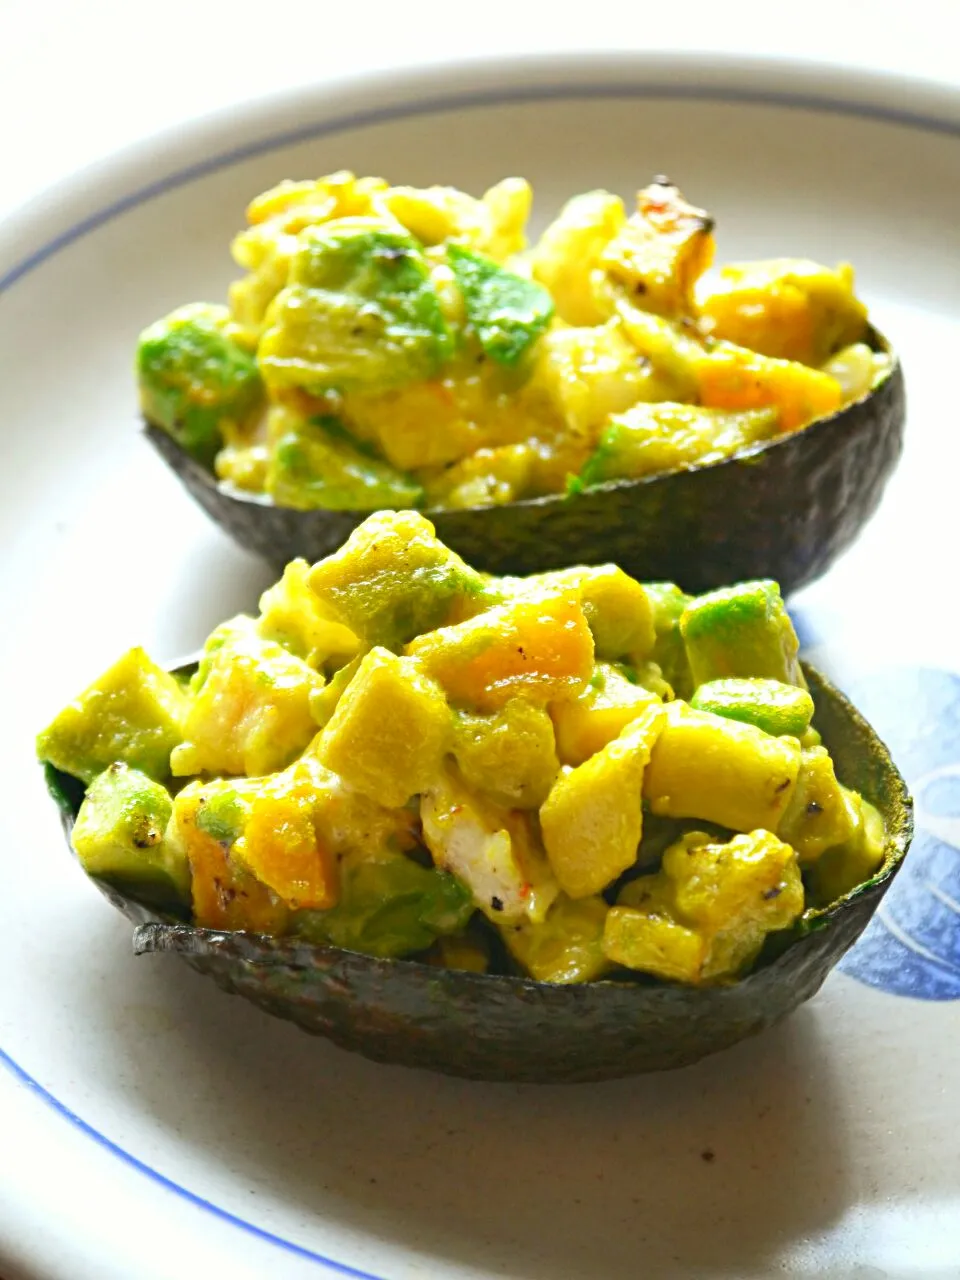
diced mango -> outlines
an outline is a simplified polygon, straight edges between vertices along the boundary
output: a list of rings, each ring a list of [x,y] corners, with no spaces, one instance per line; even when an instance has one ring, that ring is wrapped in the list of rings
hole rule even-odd
[[[644,771],[664,718],[664,710],[658,703],[645,708],[621,734],[584,763],[559,777],[539,814],[546,853],[562,889],[572,898],[581,898],[598,893],[635,862],[642,829],[641,793]]]
[[[175,832],[189,860],[192,877],[193,920],[199,927],[229,930],[243,930],[279,935],[285,932],[289,912],[283,902],[239,862],[230,856],[231,847],[240,836],[253,793],[262,782],[217,780],[206,784],[192,783],[175,797],[173,823]],[[229,822],[207,820],[207,808],[223,808],[230,817]],[[218,807],[217,800],[226,802]]]
[[[292,909],[320,909],[332,907],[339,897],[339,881],[337,863],[332,851],[318,835],[314,815],[316,802],[308,773],[293,768],[253,795],[243,833],[234,845],[233,854],[257,879]]]
[[[676,818],[695,818],[745,833],[759,828],[776,832],[792,796],[800,766],[800,745],[794,738],[775,738],[750,725],[694,710],[681,701],[665,706],[665,723],[657,739],[643,779],[643,793],[653,813]]]
[[[338,551],[314,565],[309,576],[310,589],[319,597],[324,610],[370,645],[396,649],[420,633],[442,625],[462,598],[482,594],[484,579],[437,539],[433,525],[418,513],[381,511],[366,519]]]
[[[778,411],[780,431],[787,432],[795,430],[814,420],[834,413],[842,407],[843,395],[839,382],[828,374],[793,361],[779,360],[724,342],[719,342],[696,361],[700,401],[706,407],[734,411],[774,408]]]
[[[366,655],[340,699],[316,746],[319,760],[368,797],[391,807],[399,807],[431,784],[436,777],[452,730],[451,715],[440,689],[419,670],[416,663],[377,646]]]
[[[650,657],[656,640],[653,607],[643,586],[614,564],[557,570],[525,579],[511,580],[521,584],[521,593],[535,591],[542,587],[577,591],[587,621],[593,635],[597,659],[609,661],[628,659],[637,661]]]
[[[659,703],[657,695],[629,681],[608,663],[598,663],[589,685],[575,699],[566,699],[550,705],[556,736],[557,751],[563,764],[577,766],[598,752],[621,733],[645,708]]]
[[[700,835],[686,836],[665,852],[661,872],[670,881],[679,918],[690,923],[709,939],[710,946],[701,977],[705,979],[733,975],[754,960],[767,933],[788,927],[804,910],[804,891],[795,851],[767,830],[757,830],[720,844]]]
[[[584,450],[592,448],[599,430],[610,414],[621,412],[640,401],[659,398],[659,384],[656,372],[638,357],[637,351],[624,334],[620,321],[615,318],[605,324],[575,328],[555,327],[542,337],[537,350],[536,364],[529,391],[545,397],[562,421],[570,438]]]
[[[843,347],[862,339],[867,327],[867,310],[853,292],[853,268],[843,263],[834,270],[805,259],[776,259],[725,265],[715,281],[700,293],[700,311],[712,324],[711,332],[717,337],[772,357],[817,366]]]
[[[496,712],[512,697],[520,695],[543,706],[559,697],[575,696],[586,684],[593,669],[593,639],[576,592],[510,600],[461,623],[424,634],[408,644],[406,652],[419,660],[425,670],[442,685],[453,703]]]

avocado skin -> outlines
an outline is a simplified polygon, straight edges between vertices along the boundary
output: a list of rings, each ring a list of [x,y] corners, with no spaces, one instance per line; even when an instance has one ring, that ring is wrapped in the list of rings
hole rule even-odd
[[[744,579],[774,578],[785,596],[821,576],[852,543],[875,510],[902,451],[906,393],[900,363],[895,360],[890,375],[867,397],[795,433],[770,441],[734,458],[686,471],[634,480],[612,481],[586,492],[533,499],[488,508],[424,512],[435,525],[438,537],[477,569],[498,574],[529,574],[576,564],[614,563],[639,580],[671,580],[695,594]],[[226,491],[165,432],[147,424],[146,435],[203,508],[238,543],[279,568],[298,555],[314,561],[337,549],[369,512],[300,511],[274,506],[260,496]],[[871,341],[877,349],[890,350],[875,332]]]
[[[819,729],[836,762],[838,775],[881,809],[889,834],[881,871],[838,903],[806,915],[799,928],[780,938],[782,951],[742,980],[730,986],[698,989],[631,978],[570,986],[537,983],[527,979],[446,970],[411,961],[382,960],[335,948],[249,934],[213,931],[159,919],[157,913],[98,880],[99,889],[137,925],[133,939],[134,953],[175,952],[229,993],[240,994],[268,1012],[373,1059],[484,1080],[566,1083],[600,1080],[685,1066],[772,1026],[817,992],[827,975],[863,931],[902,862],[913,832],[912,800],[884,745],[848,700],[815,670],[804,664]],[[65,830],[73,828],[70,808],[62,807]]]

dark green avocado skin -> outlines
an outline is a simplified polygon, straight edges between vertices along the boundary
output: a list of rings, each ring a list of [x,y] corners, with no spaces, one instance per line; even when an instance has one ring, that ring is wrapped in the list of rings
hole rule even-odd
[[[757,578],[775,578],[785,596],[822,575],[855,538],[876,509],[901,453],[905,415],[904,380],[898,361],[890,374],[869,396],[806,428],[719,463],[640,480],[611,482],[587,492],[547,497],[482,508],[426,512],[441,539],[477,569],[500,574],[525,574],[577,564],[615,563],[637,579],[676,581],[688,591],[701,592],[732,582]],[[186,454],[166,431],[147,425],[148,438],[209,515],[240,544],[278,568],[299,555],[313,562],[336,550],[369,512],[301,511],[274,506],[269,500],[221,488],[210,472]],[[888,349],[878,334],[873,345]]]
[[[334,948],[243,933],[224,933],[161,920],[153,911],[98,881],[105,895],[136,924],[133,941],[135,953],[174,951],[228,992],[240,994],[267,1011],[376,1060],[494,1081],[565,1082],[592,1081],[685,1066],[773,1025],[817,992],[829,972],[862,932],[904,858],[912,835],[912,802],[904,782],[880,740],[851,704],[817,672],[806,666],[819,729],[836,762],[838,775],[880,808],[889,832],[884,864],[874,879],[802,925],[778,956],[732,986],[698,989],[640,979],[564,986],[436,968],[413,961],[385,961]],[[68,834],[80,799],[76,791],[60,801]]]

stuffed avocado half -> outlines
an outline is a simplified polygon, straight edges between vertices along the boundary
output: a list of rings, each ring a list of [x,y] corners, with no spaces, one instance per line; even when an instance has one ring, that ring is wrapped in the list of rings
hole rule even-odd
[[[37,745],[84,869],[139,923],[138,950],[181,950],[190,963],[268,1008],[373,1056],[491,1078],[583,1079],[682,1064],[767,1025],[813,993],[865,924],[910,841],[910,801],[886,750],[842,696],[798,662],[796,636],[775,582],[755,580],[692,598],[670,583],[642,584],[610,565],[515,578],[481,575],[445,546],[422,514],[408,511],[371,515],[338,552],[313,566],[295,560],[260,600],[260,613],[222,623],[189,671],[167,673],[139,649],[125,655],[42,731]]]
[[[713,220],[663,178],[639,192],[631,215],[618,195],[596,190],[571,199],[531,248],[525,238],[531,191],[522,179],[506,179],[477,199],[450,188],[413,189],[341,172],[313,182],[285,182],[254,200],[232,252],[247,274],[231,287],[229,303],[182,306],[143,332],[136,355],[141,405],[151,439],[207,510],[244,544],[280,566],[298,555],[314,560],[334,550],[371,509],[427,509],[445,542],[481,569],[503,574],[612,560],[639,577],[672,577],[696,591],[745,577],[772,576],[788,591],[822,572],[873,510],[899,453],[903,418],[902,380],[896,358],[869,325],[849,268],[787,258],[729,265],[704,276],[714,254]]]

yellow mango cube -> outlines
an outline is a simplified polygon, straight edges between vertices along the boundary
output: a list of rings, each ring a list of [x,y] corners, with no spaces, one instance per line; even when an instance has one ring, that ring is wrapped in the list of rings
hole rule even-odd
[[[643,793],[653,813],[674,818],[696,818],[743,832],[762,828],[775,833],[793,794],[800,766],[800,744],[795,738],[770,736],[754,726],[696,710],[680,701],[666,704],[664,727],[658,737],[643,780]]]
[[[664,708],[658,704],[645,708],[620,736],[578,767],[560,776],[539,814],[545,850],[562,889],[572,898],[582,898],[598,893],[635,862],[642,829],[641,793],[644,771],[664,718]]]
[[[700,401],[706,407],[725,410],[747,410],[774,408],[778,411],[781,432],[791,432],[814,420],[834,413],[842,407],[843,393],[839,382],[828,374],[794,361],[775,359],[729,343],[719,342],[695,361]]]
[[[646,708],[660,703],[657,695],[640,686],[633,684],[609,664],[598,663],[590,684],[577,697],[552,704],[550,710],[556,736],[557,753],[563,764],[574,766],[580,765],[616,738]]]
[[[426,672],[440,683],[453,703],[495,712],[518,694],[541,705],[563,696],[574,696],[587,682],[593,670],[593,638],[575,592],[516,599],[487,610],[466,621],[421,635],[408,645],[405,653],[418,659]]]
[[[399,807],[429,786],[438,773],[451,730],[451,713],[439,688],[419,670],[416,663],[378,647],[368,652],[340,699],[317,744],[316,753],[321,762],[370,799],[390,807]]]
[[[716,280],[700,294],[700,311],[711,322],[713,335],[772,357],[818,366],[840,349],[861,339],[867,330],[867,310],[853,292],[853,269],[846,263],[833,269],[805,259],[775,259],[724,265]]]

